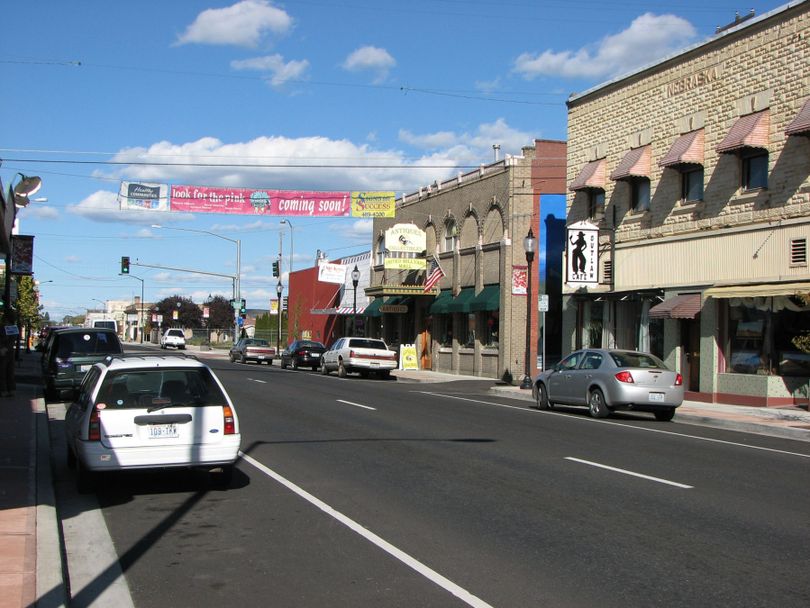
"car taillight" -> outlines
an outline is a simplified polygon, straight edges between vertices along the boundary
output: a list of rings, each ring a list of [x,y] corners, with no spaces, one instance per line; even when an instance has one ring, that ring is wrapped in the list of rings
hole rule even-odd
[[[681,386],[683,383],[683,379],[681,374],[677,372],[675,382],[675,386]]]
[[[90,416],[88,434],[88,441],[101,441],[100,424],[100,414],[98,409],[94,406]]]
[[[232,410],[230,406],[223,406],[224,424],[224,435],[230,435],[235,434],[235,419]]]
[[[358,357],[357,353],[354,352],[356,351],[350,350],[349,357],[352,358]]]
[[[620,371],[615,376],[618,381],[625,383],[635,383],[632,374],[628,371]]]

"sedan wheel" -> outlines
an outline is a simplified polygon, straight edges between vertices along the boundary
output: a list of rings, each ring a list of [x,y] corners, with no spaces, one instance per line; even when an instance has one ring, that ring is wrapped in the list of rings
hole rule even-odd
[[[280,365],[281,369],[285,369],[287,368],[287,364],[284,358],[282,357],[280,361]],[[271,360],[270,365],[272,365],[272,361]]]
[[[542,410],[546,410],[550,408],[550,403],[548,400],[548,396],[546,388],[543,383],[538,383],[536,389],[536,404],[538,409]]]
[[[596,418],[605,418],[611,413],[605,402],[603,393],[600,389],[596,388],[591,391],[588,401],[590,416]]]
[[[338,364],[338,377],[343,378],[347,377],[347,372],[342,361],[341,360]]]
[[[655,411],[654,414],[657,421],[661,421],[663,422],[670,421],[673,419],[675,412],[675,408],[667,408],[667,409]]]
[[[247,363],[247,359],[245,355],[243,354],[242,354],[240,359],[240,363],[245,364]]]
[[[297,358],[293,357],[292,360],[292,365],[293,369],[298,370],[299,366],[299,364]]]
[[[328,369],[325,362],[323,362],[322,361],[320,370],[322,375],[328,375],[329,373]]]

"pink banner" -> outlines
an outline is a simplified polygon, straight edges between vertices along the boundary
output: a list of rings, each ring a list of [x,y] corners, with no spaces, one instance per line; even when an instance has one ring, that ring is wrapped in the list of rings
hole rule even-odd
[[[349,216],[351,212],[351,192],[317,192],[268,190],[178,185],[171,187],[170,207],[172,212],[186,212],[285,216],[342,217]]]

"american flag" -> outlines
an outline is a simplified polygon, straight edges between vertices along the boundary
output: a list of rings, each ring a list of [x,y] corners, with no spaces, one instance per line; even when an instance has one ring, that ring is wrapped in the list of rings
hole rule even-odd
[[[435,255],[431,258],[430,265],[427,272],[424,288],[424,292],[431,290],[445,275],[445,274],[439,263],[439,262]]]

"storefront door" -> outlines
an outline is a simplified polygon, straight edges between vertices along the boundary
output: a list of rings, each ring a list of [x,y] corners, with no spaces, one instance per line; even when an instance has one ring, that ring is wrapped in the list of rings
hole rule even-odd
[[[698,392],[700,389],[700,330],[699,315],[694,319],[681,321],[681,327],[683,359],[681,369],[683,370],[685,390],[692,392]]]
[[[432,370],[432,338],[429,325],[420,333],[419,339],[420,343],[419,347],[420,349],[420,369],[427,370]]]

